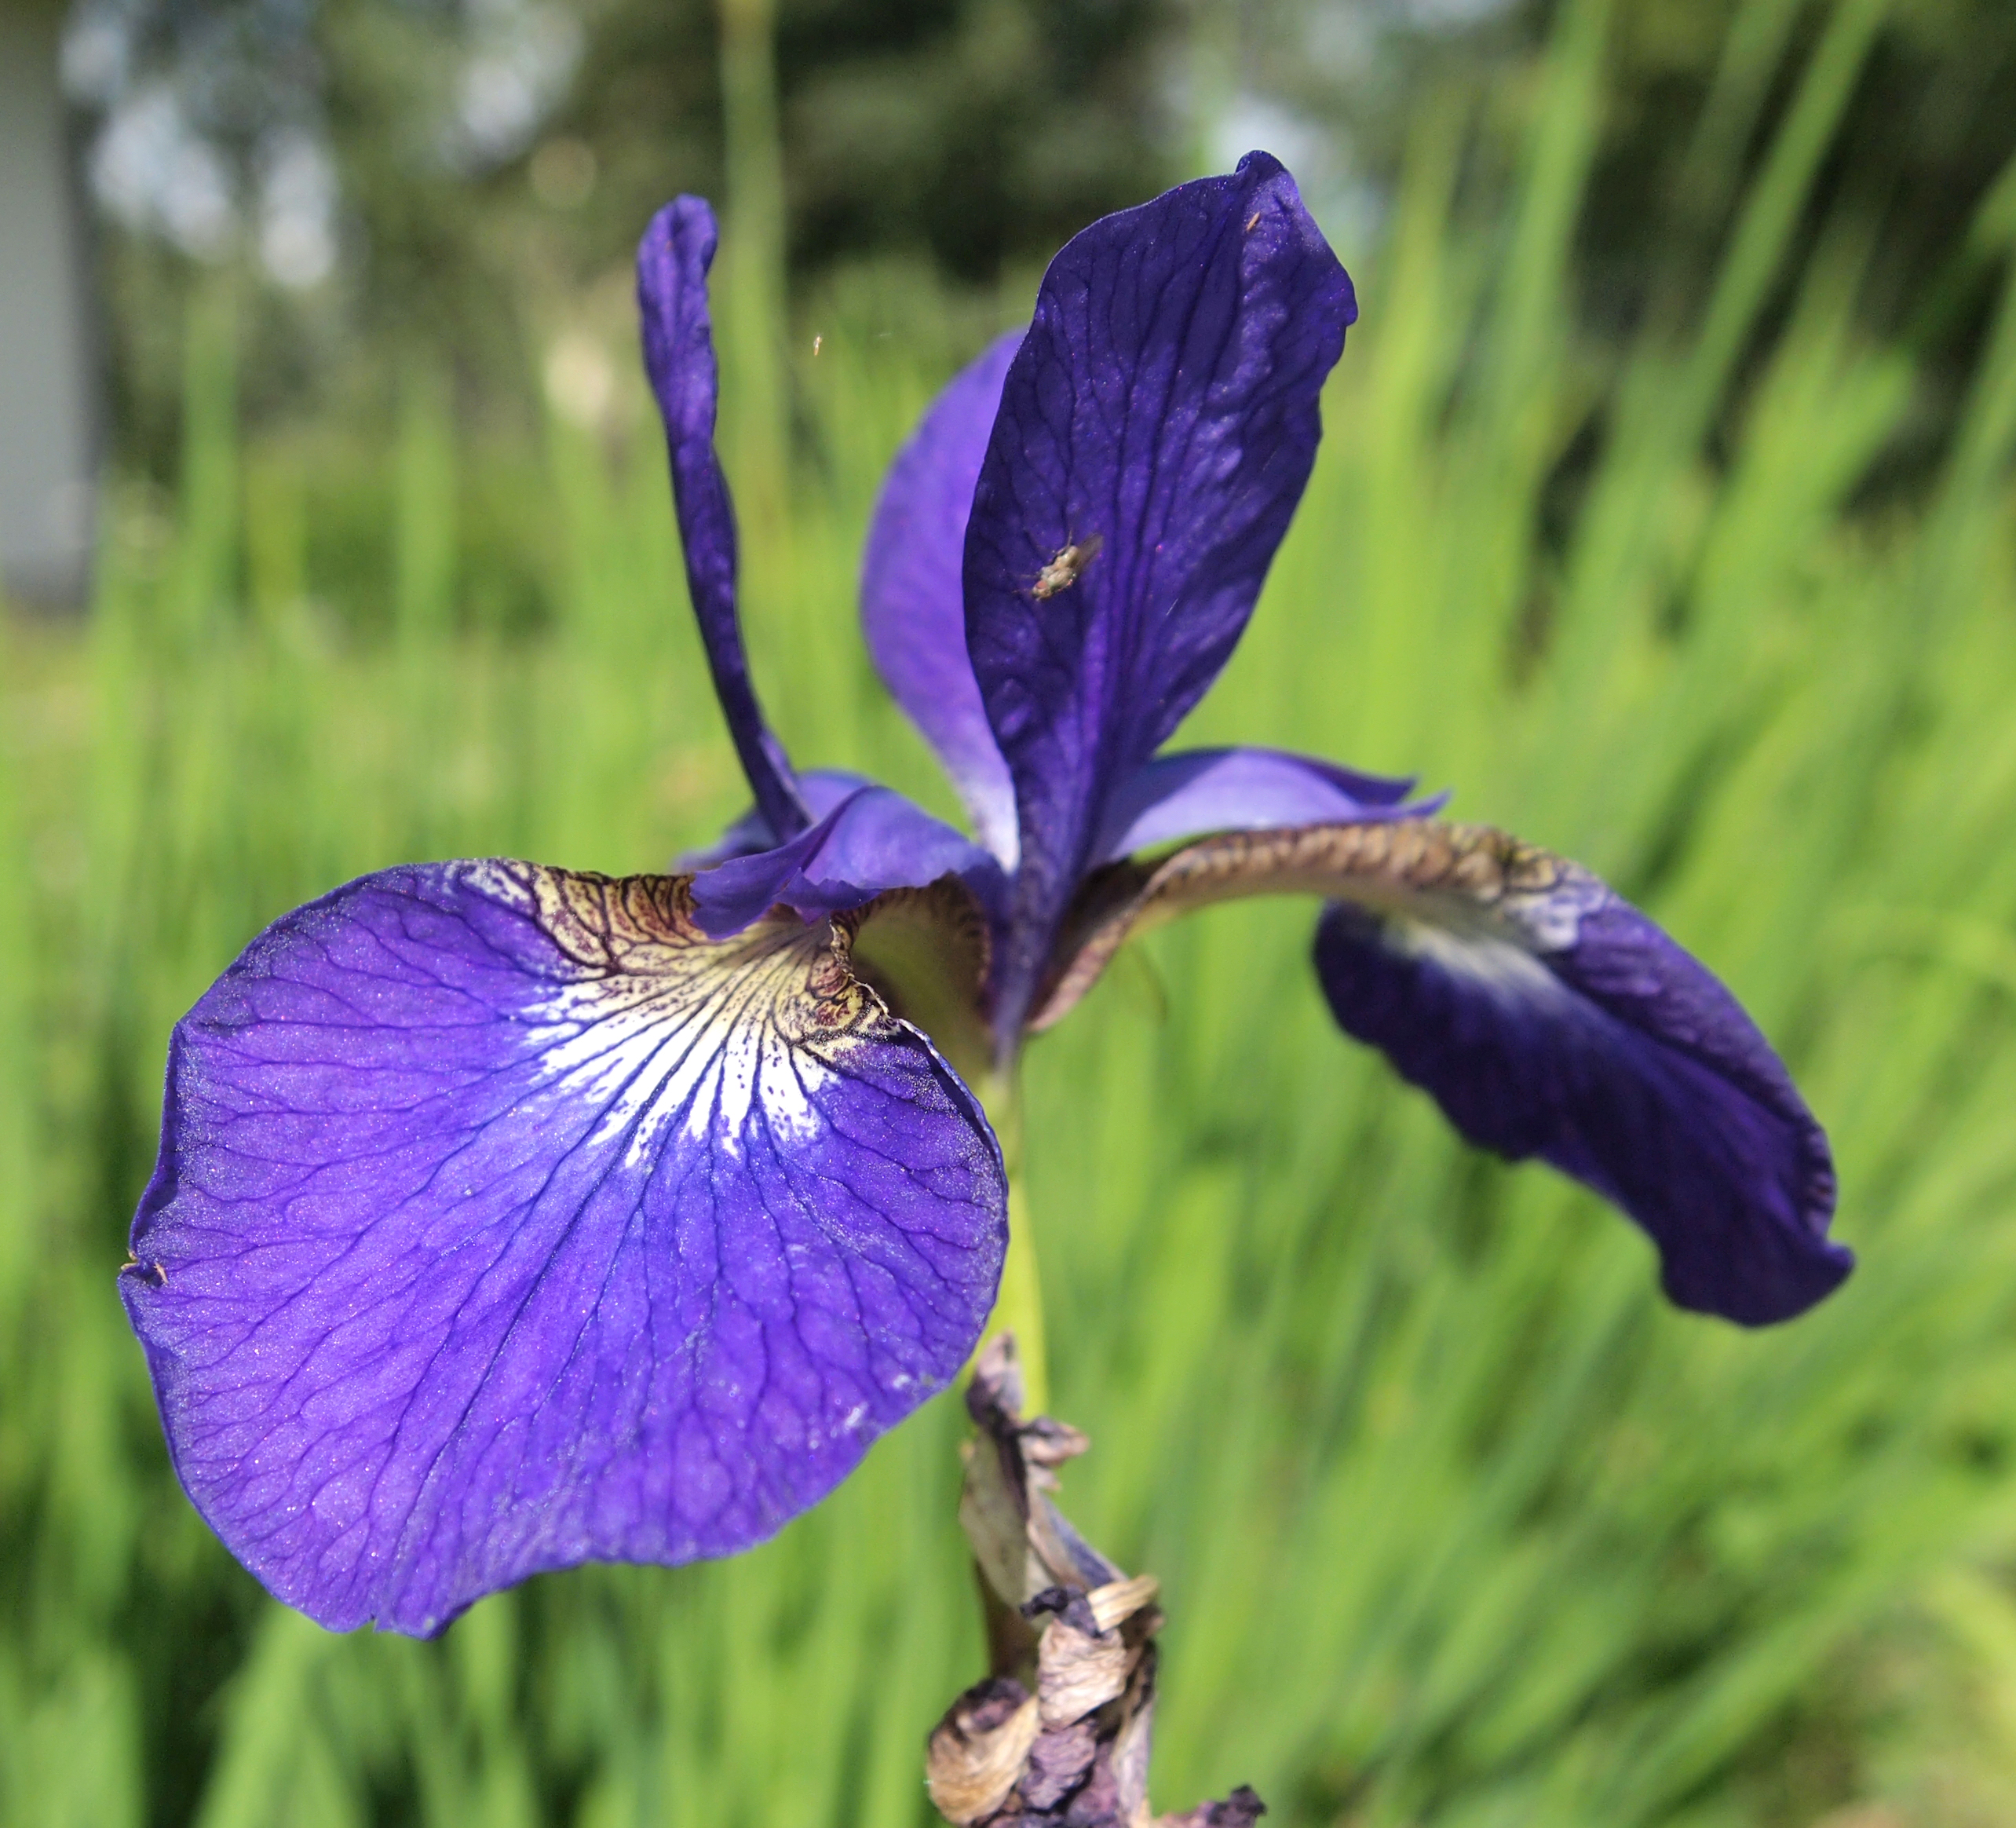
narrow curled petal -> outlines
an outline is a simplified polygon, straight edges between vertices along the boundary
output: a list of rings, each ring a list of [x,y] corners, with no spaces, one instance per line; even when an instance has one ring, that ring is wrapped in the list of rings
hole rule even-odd
[[[1722,984],[1649,919],[1585,870],[1485,828],[1404,821],[1218,837],[1179,851],[1156,868],[1118,865],[1090,887],[1071,935],[1074,952],[1039,1011],[1039,1024],[1055,1020],[1086,989],[1127,934],[1208,901],[1258,892],[1312,892],[1335,899],[1317,935],[1317,970],[1335,1015],[1348,1033],[1383,1050],[1404,1076],[1431,1094],[1466,1139],[1517,1160],[1536,1155],[1588,1184],[1631,1214],[1660,1249],[1665,1291],[1678,1304],[1755,1325],[1792,1317],[1830,1292],[1853,1267],[1850,1253],[1827,1238],[1836,1186],[1827,1140],[1769,1044]]]
[[[856,1464],[868,1442],[957,1373],[990,1308],[1005,1243],[1005,1183],[998,1149],[972,1097],[929,1044],[853,978],[843,931],[788,920],[710,945],[691,923],[683,878],[609,879],[495,861],[396,869],[352,883],[268,928],[177,1027],[171,1047],[162,1155],[135,1222],[122,1292],[147,1354],[177,1473],[203,1516],[273,1592],[325,1624],[432,1634],[476,1599],[534,1572],[598,1559],[671,1563],[745,1548],[824,1495]]]
[[[1005,964],[1003,1018],[1014,1018],[1098,835],[1107,797],[1156,749],[1216,677],[1236,642],[1309,475],[1320,434],[1318,395],[1356,312],[1350,284],[1280,164],[1255,152],[1230,177],[1197,181],[1092,225],[1066,245],[1044,276],[1032,327],[1010,367],[968,527],[964,569],[968,643],[988,715],[1015,783],[1021,834],[1016,927]]]
[[[646,367],[665,426],[674,490],[690,593],[720,704],[755,799],[774,830],[793,835],[810,821],[783,748],[765,723],[750,675],[736,614],[736,532],[732,503],[714,444],[719,377],[711,338],[707,278],[718,239],[712,213],[702,199],[683,196],[660,210],[648,226],[637,250],[637,290]]]
[[[1439,808],[1445,795],[1408,804],[1415,781],[1368,775],[1321,761],[1275,750],[1244,747],[1184,751],[1160,756],[1123,781],[1108,799],[1090,861],[1095,866],[1138,852],[1222,831],[1275,829],[1317,824],[1426,816]]]
[[[696,923],[711,938],[730,938],[780,904],[812,920],[860,908],[887,890],[924,887],[950,875],[965,883],[991,916],[998,915],[1007,897],[1006,879],[994,857],[893,790],[871,784],[849,794],[815,824],[773,850],[733,857],[693,878],[692,901]]]
[[[933,747],[972,813],[981,842],[1011,870],[1018,844],[1013,785],[988,721],[967,649],[962,577],[964,540],[976,484],[1000,401],[1003,376],[1024,334],[1017,330],[998,339],[948,386],[897,455],[886,478],[868,534],[860,583],[864,632],[875,664],[894,696]]]

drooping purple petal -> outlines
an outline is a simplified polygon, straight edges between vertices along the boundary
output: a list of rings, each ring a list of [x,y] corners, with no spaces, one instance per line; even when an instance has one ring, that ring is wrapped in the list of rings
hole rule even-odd
[[[965,536],[976,484],[1000,401],[1003,376],[1024,334],[1018,331],[1001,337],[949,383],[895,459],[885,481],[868,535],[861,581],[862,620],[869,651],[890,691],[935,749],[971,813],[981,842],[1012,871],[1018,844],[1013,784],[988,720],[967,649],[962,576]]]
[[[328,1625],[433,1633],[476,1599],[534,1572],[598,1559],[671,1563],[745,1548],[826,1493],[871,1440],[958,1373],[990,1309],[1005,1242],[1005,1183],[998,1149],[973,1099],[926,1041],[853,981],[838,933],[788,919],[713,945],[691,923],[682,878],[604,879],[494,861],[396,869],[352,883],[268,928],[177,1027],[172,1043],[161,1158],[137,1217],[122,1292],[147,1354],[177,1473],[204,1517],[272,1592]]]
[[[1318,393],[1356,313],[1350,283],[1277,161],[1255,152],[1230,177],[1194,182],[1090,226],[1065,247],[1046,273],[1032,327],[1010,367],[969,525],[964,568],[969,649],[991,724],[1016,784],[1021,841],[1015,927],[1003,966],[1002,1019],[1018,1022],[1061,912],[1097,841],[1107,797],[1158,748],[1215,678],[1239,637],[1309,473],[1320,433]],[[1097,547],[1074,577],[1061,553]]]
[[[1349,1033],[1384,1051],[1407,1078],[1430,1091],[1467,1139],[1517,1159],[1537,1155],[1592,1186],[1635,1218],[1660,1249],[1667,1292],[1678,1303],[1755,1325],[1790,1317],[1821,1298],[1849,1273],[1852,1256],[1827,1238],[1836,1189],[1826,1139],[1769,1044],[1721,983],[1646,918],[1586,870],[1488,828],[1412,818],[1218,835],[1153,863],[1118,862],[1088,879],[1072,909],[1030,1026],[1046,1028],[1076,1005],[1129,937],[1218,901],[1265,894],[1312,894],[1334,901],[1317,929],[1316,966],[1334,1014]]]
[[[1553,884],[1507,895],[1488,919],[1433,901],[1386,910],[1339,902],[1324,914],[1314,945],[1317,973],[1336,1020],[1353,1036],[1382,1049],[1403,1076],[1430,1094],[1466,1139],[1517,1161],[1536,1156],[1591,1186],[1635,1219],[1658,1246],[1664,1291],[1676,1304],[1755,1326],[1794,1317],[1829,1293],[1850,1273],[1852,1254],[1827,1238],[1836,1185],[1827,1139],[1770,1046],[1722,984],[1645,916],[1585,873],[1564,865]]]
[[[712,844],[681,854],[674,860],[674,871],[683,873],[710,869],[720,863],[775,849],[782,843],[759,807],[753,806],[729,825]],[[796,777],[800,795],[814,822],[820,820],[860,789],[875,784],[866,777],[847,770],[816,769],[799,772]]]
[[[789,907],[809,920],[859,909],[889,889],[925,887],[948,875],[963,880],[991,917],[999,919],[1007,900],[1006,879],[994,856],[892,789],[870,784],[853,792],[813,826],[774,850],[734,857],[693,878],[692,899],[696,923],[712,938],[729,938],[780,904]]]
[[[774,830],[792,835],[810,822],[784,750],[765,722],[750,677],[736,613],[736,531],[731,499],[714,445],[719,376],[711,338],[707,279],[718,239],[712,213],[703,199],[683,196],[660,210],[648,226],[637,250],[637,293],[646,367],[665,426],[674,490],[690,593],[718,700],[755,799]]]
[[[1094,866],[1139,851],[1222,830],[1254,831],[1380,818],[1423,817],[1439,809],[1447,795],[1407,803],[1415,781],[1368,775],[1321,761],[1276,750],[1244,747],[1183,751],[1158,757],[1122,781],[1108,799],[1089,863]]]

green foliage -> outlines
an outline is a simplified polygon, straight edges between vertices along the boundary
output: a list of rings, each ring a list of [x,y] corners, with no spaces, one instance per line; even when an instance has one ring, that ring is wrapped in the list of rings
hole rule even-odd
[[[452,366],[462,400],[522,443],[534,389],[525,346],[588,286],[626,269],[643,223],[676,192],[703,194],[739,221],[718,275],[734,304],[752,271],[770,285],[871,258],[906,257],[983,287],[1046,255],[1078,227],[1183,176],[1168,62],[1186,18],[1177,0],[136,0],[121,8],[133,64],[124,94],[162,81],[235,177],[248,232],[216,259],[244,280],[243,408],[255,425],[315,421],[375,445],[398,420],[396,390],[385,385],[417,345]],[[168,474],[180,394],[175,330],[184,294],[204,287],[206,268],[109,217],[102,225],[114,441],[126,465]],[[275,136],[305,133],[328,152],[339,192],[334,273],[299,293],[261,275],[257,200]],[[496,45],[531,20],[553,41],[506,59],[508,79],[554,76],[562,90],[515,136],[476,144],[463,115],[472,86],[498,79]]]
[[[1922,514],[1874,526],[1848,507],[1913,410],[1913,360],[1853,330],[1853,249],[1812,264],[1773,356],[1723,411],[1868,35],[1853,0],[1814,49],[1711,281],[1704,334],[1634,351],[1571,513],[1555,494],[1592,386],[1572,332],[1570,247],[1598,139],[1606,8],[1572,0],[1555,36],[1510,234],[1488,265],[1449,223],[1463,120],[1424,111],[1395,233],[1326,407],[1331,437],[1247,642],[1189,734],[1276,742],[1455,784],[1459,807],[1591,861],[1722,971],[1787,1051],[1838,1144],[1857,1276],[1814,1316],[1759,1336],[1667,1311],[1638,1238],[1549,1172],[1485,1161],[1328,1022],[1309,977],[1306,907],[1228,908],[1156,937],[1030,1058],[1027,1149],[1059,1408],[1094,1435],[1066,1497],[1096,1541],[1163,1577],[1170,1625],[1157,1789],[1171,1805],[1250,1779],[1287,1823],[1780,1828],[1875,1798],[1899,1824],[2007,1821],[2016,1704],[2016,579],[2009,476],[2016,430],[2016,289],[2007,274],[1957,433]],[[634,393],[594,433],[555,421],[542,455],[536,616],[495,610],[484,593],[482,450],[455,437],[437,376],[403,378],[400,432],[344,538],[378,538],[385,604],[361,620],[320,599],[334,511],[311,447],[234,448],[228,317],[191,318],[185,491],[171,517],[136,495],[111,516],[101,601],[87,634],[8,625],[0,694],[0,1823],[291,1828],[356,1823],[920,1824],[922,1735],[980,1661],[976,1615],[954,1515],[959,1416],[944,1401],[884,1442],[836,1498],[748,1557],[687,1570],[584,1569],[483,1603],[436,1643],[324,1634],[265,1600],[196,1521],[173,1481],[111,1279],[149,1158],[168,1027],[261,923],[349,876],[402,858],[505,851],[586,868],[649,868],[738,809],[739,792],[685,609],[661,461]],[[802,762],[860,766],[947,806],[922,750],[873,680],[850,616],[857,548],[879,469],[944,367],[944,338],[885,342],[839,302],[795,389],[817,461],[769,484],[791,512],[747,553],[749,635],[776,719]]]

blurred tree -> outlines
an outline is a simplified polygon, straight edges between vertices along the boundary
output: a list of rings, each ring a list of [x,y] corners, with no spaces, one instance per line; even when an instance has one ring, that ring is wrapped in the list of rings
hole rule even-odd
[[[1936,441],[1979,349],[2000,252],[1973,231],[1992,186],[2016,156],[2016,9],[2006,0],[1611,0],[1605,118],[1578,234],[1583,323],[1593,353],[1614,347],[1649,318],[1682,334],[1696,322],[1741,204],[1813,60],[1827,42],[1846,90],[1818,148],[1819,173],[1776,281],[1780,303],[1789,299],[1804,263],[1824,240],[1859,266],[1859,308],[1870,331],[1905,334],[1927,360],[1928,389],[1915,435],[1921,447]],[[1265,130],[1300,171],[1348,255],[1375,234],[1427,96],[1454,97],[1471,123],[1462,172],[1463,207],[1484,235],[1499,231],[1523,119],[1543,92],[1528,78],[1564,0],[1222,0],[1238,71],[1221,157],[1236,140]],[[1774,337],[1783,311],[1764,314],[1759,349]]]
[[[1750,9],[1744,33],[1731,31],[1735,0],[1637,0],[1621,13],[1616,53],[1619,80],[1584,243],[1593,277],[1622,316],[1655,307],[1659,286],[1699,282],[1707,253],[1720,240],[1769,127],[1788,105],[1793,79],[1836,9],[1786,0]],[[1886,329],[1922,315],[1942,262],[1963,245],[1978,205],[2016,151],[2016,10],[2003,0],[1891,0],[1887,8],[1871,8],[1870,47],[1828,156],[1808,230],[1851,218],[1859,222],[1872,249],[1866,306]]]
[[[254,411],[294,399],[317,376],[320,401],[357,389],[342,358],[418,341],[508,389],[524,371],[520,313],[528,291],[576,287],[625,262],[642,222],[677,190],[723,195],[722,43],[710,0],[79,0],[69,31],[71,93],[101,115],[93,165],[97,191],[125,232],[118,255],[126,430],[143,446],[165,451],[176,364],[156,333],[184,259],[235,265],[261,277],[266,298],[248,320],[247,403]],[[958,280],[988,281],[1008,262],[1037,260],[1090,218],[1151,194],[1172,175],[1175,140],[1164,50],[1182,21],[1174,0],[784,0],[775,23],[775,97],[783,146],[784,250],[799,276],[853,257],[900,250],[929,258]]]
[[[1171,0],[783,0],[777,13],[777,65],[792,266],[801,273],[845,256],[900,249],[928,251],[948,272],[970,281],[992,279],[1005,260],[1039,258],[1092,216],[1143,197],[1167,180],[1179,133],[1163,71],[1182,19]],[[593,24],[580,79],[553,126],[589,147],[607,181],[583,225],[583,250],[605,258],[667,193],[670,177],[703,188],[719,170],[713,22],[703,6],[615,0]]]
[[[206,262],[251,276],[240,312],[244,401],[256,421],[316,411],[385,426],[415,349],[458,371],[462,407],[521,415],[556,321],[623,265],[649,211],[678,189],[725,197],[723,51],[716,0],[75,0],[65,59],[71,93],[99,112],[93,181],[122,232],[111,238],[121,447],[165,475],[175,444],[181,288]],[[1260,144],[1287,158],[1349,262],[1373,252],[1410,134],[1438,94],[1466,124],[1459,203],[1485,240],[1498,233],[1538,58],[1558,0],[775,0],[773,66],[761,112],[778,122],[782,182],[758,238],[801,290],[836,265],[893,255],[926,258],[954,283],[981,283],[1040,259],[1087,219]],[[1585,346],[1596,361],[1648,316],[1685,331],[1771,137],[1822,41],[1841,40],[1845,97],[1817,152],[1822,168],[1776,284],[1784,298],[1820,242],[1861,250],[1862,309],[1874,329],[1905,327],[1931,360],[1917,446],[1935,444],[1981,332],[1990,266],[1967,227],[2016,145],[2016,6],[1996,0],[1610,0],[1603,134],[1578,232]]]

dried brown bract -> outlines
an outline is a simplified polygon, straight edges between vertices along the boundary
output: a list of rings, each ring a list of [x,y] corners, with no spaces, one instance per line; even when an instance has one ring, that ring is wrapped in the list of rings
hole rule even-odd
[[[1151,1817],[1146,1791],[1156,1683],[1158,1583],[1152,1574],[1129,1577],[1081,1537],[1055,1505],[1056,1468],[1089,1447],[1083,1434],[1049,1417],[1021,1419],[1021,1383],[1011,1334],[992,1340],[977,1361],[966,1401],[980,1434],[968,1446],[960,1519],[973,1548],[987,1619],[992,1673],[957,1699],[930,1737],[927,1756],[928,1788],[941,1814],[962,1828],[1250,1828],[1265,1807],[1247,1787],[1178,1816]]]

